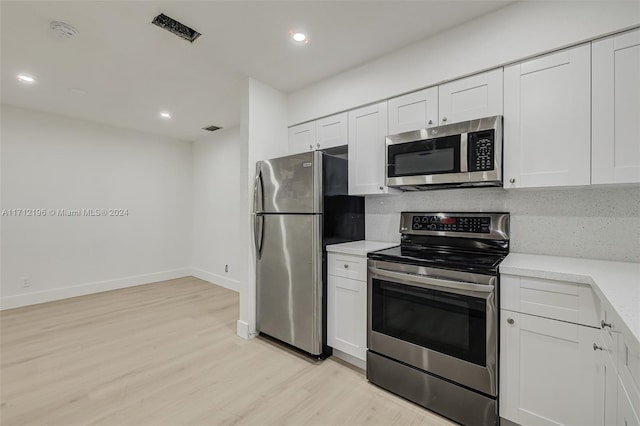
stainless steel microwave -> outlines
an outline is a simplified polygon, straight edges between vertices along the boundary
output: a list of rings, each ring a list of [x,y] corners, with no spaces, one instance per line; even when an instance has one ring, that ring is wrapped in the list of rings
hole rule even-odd
[[[386,141],[386,182],[387,186],[408,190],[422,190],[446,187],[471,186],[502,186],[502,147],[503,143],[502,116],[493,116],[484,118],[387,136]]]

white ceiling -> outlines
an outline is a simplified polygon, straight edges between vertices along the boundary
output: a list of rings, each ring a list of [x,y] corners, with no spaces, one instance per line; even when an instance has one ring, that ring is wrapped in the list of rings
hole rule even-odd
[[[239,123],[241,98],[247,75],[285,92],[290,92],[383,55],[506,5],[509,1],[205,1],[2,1],[0,5],[1,103],[55,113],[186,140],[194,140],[206,134],[201,128],[208,125],[230,127]],[[151,20],[159,13],[164,13],[201,32],[202,36],[192,44],[151,24]],[[63,21],[76,28],[79,33],[74,39],[59,39],[49,28],[51,21]],[[311,41],[305,45],[296,45],[290,39],[288,30],[304,30]],[[29,86],[17,81],[16,76],[21,71],[37,77],[37,83]],[[161,110],[171,111],[172,120],[161,120],[158,115]],[[83,89],[87,94],[72,93],[71,88]]]

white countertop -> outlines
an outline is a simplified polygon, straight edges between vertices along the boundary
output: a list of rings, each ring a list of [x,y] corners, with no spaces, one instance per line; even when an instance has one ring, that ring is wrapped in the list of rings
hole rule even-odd
[[[368,252],[380,250],[400,245],[397,243],[385,242],[365,240],[336,244],[326,246],[327,252],[365,256]]]
[[[500,273],[547,279],[558,280],[586,284],[590,285],[603,303],[608,303],[617,313],[630,333],[640,342],[640,264],[636,263],[562,257],[515,253],[510,253],[499,267]]]

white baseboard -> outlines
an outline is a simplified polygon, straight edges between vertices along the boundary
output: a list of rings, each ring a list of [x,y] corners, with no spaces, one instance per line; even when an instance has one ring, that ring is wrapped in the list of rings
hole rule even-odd
[[[233,291],[239,292],[240,283],[237,280],[231,279],[222,275],[216,274],[193,267],[191,269],[190,275],[208,282],[215,284]]]
[[[107,291],[119,289],[168,280],[190,276],[191,272],[191,268],[182,268],[178,269],[126,277],[110,280],[81,284],[65,287],[4,297],[0,297],[0,310],[8,309],[31,305],[69,298]]]
[[[237,322],[237,335],[245,339],[250,339],[249,332],[249,324],[243,321],[239,320]]]

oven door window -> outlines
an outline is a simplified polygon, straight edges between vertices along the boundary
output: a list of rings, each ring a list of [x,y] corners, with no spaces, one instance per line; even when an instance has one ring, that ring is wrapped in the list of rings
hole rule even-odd
[[[425,140],[389,145],[387,147],[388,173],[388,177],[395,177],[412,176],[454,173],[460,172],[460,135],[453,135],[441,138]]]
[[[486,301],[482,299],[380,280],[373,278],[372,311],[372,329],[377,332],[461,359],[482,366],[486,366]]]

